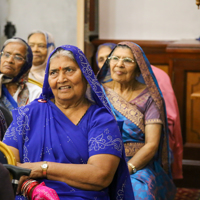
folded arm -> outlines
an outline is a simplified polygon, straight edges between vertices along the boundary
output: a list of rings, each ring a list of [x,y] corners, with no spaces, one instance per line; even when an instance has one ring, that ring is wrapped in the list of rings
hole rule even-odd
[[[48,162],[47,179],[64,182],[71,186],[81,189],[88,190],[101,190],[104,188],[109,186],[113,178],[118,166],[120,159],[119,157],[109,154],[96,154],[98,155],[91,156],[86,164],[68,164],[62,163]],[[42,170],[41,166],[43,162],[36,162],[34,163],[18,163],[18,166],[31,169],[32,171],[29,178],[35,179],[43,177]],[[20,162],[19,153],[18,149],[13,147],[9,146],[15,155],[17,162]]]

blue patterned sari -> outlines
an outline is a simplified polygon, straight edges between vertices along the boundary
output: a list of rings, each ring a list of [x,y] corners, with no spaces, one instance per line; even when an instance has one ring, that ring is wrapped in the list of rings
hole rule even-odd
[[[146,89],[137,97],[133,100],[129,102],[126,101],[111,89],[105,86],[103,89],[112,110],[117,120],[123,120],[122,135],[125,147],[126,157],[127,161],[135,155],[139,149],[143,147],[145,143],[145,124],[158,123],[162,123],[163,125],[159,147],[157,153],[149,163],[143,168],[130,176],[134,194],[136,200],[173,200],[176,192],[176,189],[171,177],[171,163],[169,153],[167,126],[167,122],[164,103],[160,89],[152,71],[150,64],[141,48],[137,44],[130,42],[123,42],[119,44],[128,46],[132,51],[138,65],[141,73],[140,77],[137,77],[138,81],[146,84]],[[112,81],[109,66],[109,61],[107,60],[97,76],[101,84]],[[150,118],[151,114],[155,117]],[[113,50],[110,55],[112,54]]]
[[[37,99],[26,106],[13,110],[13,121],[6,133],[3,142],[18,149],[20,154],[20,159],[21,163],[28,162],[49,161],[62,163],[87,164],[89,157],[99,154],[110,154],[115,155],[120,158],[120,163],[111,185],[101,191],[92,191],[82,190],[71,186],[63,182],[44,179],[37,180],[41,182],[44,181],[47,186],[55,189],[60,199],[65,200],[71,199],[78,200],[88,199],[95,200],[111,200],[109,199],[127,200],[134,199],[128,170],[125,159],[124,148],[121,135],[116,121],[111,112],[109,105],[97,80],[83,52],[76,47],[69,45],[58,47],[72,52],[82,72],[95,94],[95,100],[86,113],[77,125],[73,124],[50,99],[54,97],[48,82],[49,60],[48,60],[42,94],[39,99]],[[15,199],[22,200],[26,198],[19,194]],[[50,56],[51,57],[57,49],[55,49]]]

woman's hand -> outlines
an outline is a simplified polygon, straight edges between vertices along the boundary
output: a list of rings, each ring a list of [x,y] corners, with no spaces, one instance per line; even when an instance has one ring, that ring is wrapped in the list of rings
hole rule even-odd
[[[17,163],[17,166],[20,167],[24,168],[31,169],[31,175],[30,173],[29,178],[34,179],[41,178],[43,177],[41,165],[44,163],[42,162],[35,162],[33,163],[27,162],[25,163]]]
[[[19,180],[17,191],[16,193],[19,194],[21,193],[21,188],[23,183],[28,179],[30,178],[27,176],[21,176]]]
[[[21,193],[20,192],[23,182],[27,180],[28,179],[33,179],[42,178],[43,175],[42,174],[41,164],[44,162],[36,162],[34,163],[17,163],[17,166],[20,167],[24,168],[31,169],[31,172],[29,176],[21,176],[18,184],[17,193]]]

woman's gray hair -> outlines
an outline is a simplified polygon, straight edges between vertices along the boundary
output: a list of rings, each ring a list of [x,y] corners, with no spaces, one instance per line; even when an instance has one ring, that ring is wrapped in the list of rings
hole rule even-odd
[[[39,30],[34,30],[36,31],[32,31],[28,36],[28,41],[30,37],[34,34],[39,33],[44,35],[45,37],[45,41],[46,39],[46,37],[44,32]]]
[[[128,46],[123,44],[119,44],[114,48],[117,49],[115,48],[120,47],[126,49],[126,48],[131,50],[132,53],[132,49]],[[112,51],[111,57],[112,55],[114,51]],[[133,54],[133,56],[134,56],[134,55]]]
[[[76,61],[72,52],[67,50],[65,50],[61,48],[59,49],[51,56],[50,61],[51,63],[51,60],[57,57],[64,56],[71,58],[72,60],[76,62]]]
[[[7,44],[11,43],[15,43],[16,42],[21,44],[25,46],[26,48],[26,52],[25,57],[26,55],[26,61],[27,59],[28,51],[28,47],[26,43],[21,40],[17,38],[13,38],[6,40],[3,45],[4,49],[7,45]]]

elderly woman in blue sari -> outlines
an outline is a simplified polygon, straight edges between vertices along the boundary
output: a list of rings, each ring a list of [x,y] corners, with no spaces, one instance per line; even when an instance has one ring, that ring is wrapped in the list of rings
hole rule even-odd
[[[11,112],[15,108],[26,105],[35,99],[39,97],[42,91],[40,87],[28,82],[28,74],[32,65],[32,61],[33,57],[31,48],[23,39],[16,37],[6,40],[1,51],[0,58],[0,104],[4,107]]]
[[[58,196],[54,195],[53,199],[67,200],[94,199],[102,200],[117,199],[134,199],[127,165],[125,159],[124,146],[117,122],[114,117],[101,87],[86,58],[82,51],[75,46],[68,45],[58,47],[53,51],[48,60],[43,87],[43,91],[40,97],[26,106],[13,111],[14,120],[6,132],[3,142],[10,146],[14,153],[19,166],[32,169],[30,177],[24,177],[20,180],[21,192],[25,197],[21,195],[17,195],[16,199],[26,199],[28,196],[33,199],[43,198],[46,193],[46,189],[49,188],[55,190]],[[92,102],[87,98],[87,94],[91,95],[86,91],[88,82],[93,92],[94,100]],[[43,192],[38,192],[42,186]],[[51,190],[51,195],[56,193]],[[31,179],[37,179],[36,183]]]
[[[170,200],[174,199],[176,190],[171,178],[171,168],[169,155],[166,114],[164,108],[164,103],[160,89],[152,71],[151,67],[143,51],[137,44],[130,42],[123,42],[118,44],[110,54],[103,67],[98,74],[98,79],[102,85],[108,101],[117,120],[123,120],[122,134],[128,166],[135,198],[137,200],[142,199],[154,200],[152,199],[165,200],[163,199]]]

